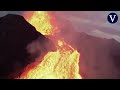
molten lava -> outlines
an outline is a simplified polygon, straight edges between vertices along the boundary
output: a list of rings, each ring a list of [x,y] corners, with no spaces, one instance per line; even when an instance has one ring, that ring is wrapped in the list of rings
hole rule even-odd
[[[20,77],[20,79],[80,79],[82,78],[79,73],[79,67],[78,63],[79,63],[80,54],[69,45],[64,42],[64,39],[61,39],[57,40],[57,42],[53,42],[56,44],[57,50],[58,51],[53,52],[49,52],[43,57],[42,62],[38,62],[40,61],[42,61],[38,58],[34,67],[32,67],[32,64],[28,65],[25,70]],[[51,19],[47,18],[50,16],[46,13],[48,12],[42,12],[44,11],[40,12],[41,11],[37,12],[36,10],[30,20],[30,23],[35,26],[37,30],[41,32],[41,33],[45,35],[49,35],[53,33],[52,29],[54,29],[53,25],[51,24],[49,20]],[[40,18],[40,22],[39,20]],[[38,23],[39,21],[39,25]],[[35,23],[32,23],[33,22]],[[48,31],[50,32],[47,32]]]
[[[32,69],[26,74],[23,73],[23,75],[21,75],[21,78],[24,79],[79,79],[82,77],[79,74],[79,65],[78,67],[79,58],[80,54],[70,46],[68,45],[63,41],[61,41],[59,40],[58,46],[58,50],[55,52],[48,52],[43,59],[42,62]]]
[[[52,26],[52,22],[54,18],[50,17],[50,14],[48,12],[44,11],[35,11],[32,13],[31,11],[30,15],[25,14],[25,17],[27,21],[35,27],[37,31],[44,35],[50,35],[54,34],[55,31],[53,30],[57,30],[57,26],[56,28],[53,24]],[[30,17],[31,15],[31,19]]]

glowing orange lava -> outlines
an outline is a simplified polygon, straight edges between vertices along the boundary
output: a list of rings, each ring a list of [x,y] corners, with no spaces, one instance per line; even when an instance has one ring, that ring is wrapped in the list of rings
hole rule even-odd
[[[55,33],[55,30],[57,30],[57,27],[53,25],[52,24],[53,18],[49,16],[51,15],[46,11],[37,11],[31,12],[33,11],[27,13],[30,13],[28,14],[24,13],[25,16],[24,16],[28,22],[34,26],[38,32],[39,32],[44,35],[51,35]]]
[[[59,39],[56,43],[57,51],[53,52],[48,52],[43,58],[41,63],[38,63],[40,61],[38,57],[37,59],[37,63],[36,66],[34,68],[30,68],[29,70],[29,67],[33,64],[28,65],[28,66],[20,77],[20,79],[80,79],[82,78],[79,73],[79,64],[78,66],[80,55],[77,51],[78,50],[73,49],[70,45],[66,44],[63,39]],[[50,22],[49,15],[48,16],[47,12],[39,11],[35,11],[33,15],[30,20],[30,23],[36,27],[36,29],[45,35],[51,35],[53,31],[51,30],[55,28],[53,26]],[[40,20],[40,22],[38,21]],[[39,25],[38,23],[39,22]]]

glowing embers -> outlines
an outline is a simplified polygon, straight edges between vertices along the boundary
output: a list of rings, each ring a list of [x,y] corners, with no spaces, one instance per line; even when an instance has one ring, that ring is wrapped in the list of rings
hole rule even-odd
[[[79,58],[80,54],[75,50],[68,45],[63,41],[60,41],[59,39],[58,44],[59,46],[57,51],[55,52],[48,52],[44,57],[41,63],[40,63],[33,68],[28,71],[26,68],[26,70],[21,76],[20,78],[23,79],[81,79],[81,76],[79,74],[79,68],[78,64],[79,62]]]
[[[55,32],[53,31],[58,27],[53,27],[52,22],[52,16],[51,18],[47,11],[34,11],[32,15],[30,16],[32,17],[28,17],[30,18],[26,20],[35,27],[37,31],[44,35],[51,35]],[[26,17],[27,19],[27,16]]]

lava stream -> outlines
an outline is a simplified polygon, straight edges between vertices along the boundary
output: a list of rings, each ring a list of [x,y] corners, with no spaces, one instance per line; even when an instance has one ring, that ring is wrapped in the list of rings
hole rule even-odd
[[[32,69],[26,74],[23,73],[23,75],[21,75],[21,79],[79,79],[82,77],[79,74],[79,65],[78,67],[79,58],[80,54],[70,46],[68,45],[63,41],[59,40],[58,43],[58,50],[55,52],[48,52],[43,59],[41,63],[36,66]]]
[[[79,73],[79,67],[78,63],[79,63],[80,54],[69,45],[66,43],[65,43],[63,39],[58,39],[60,40],[56,40],[58,41],[53,43],[58,43],[56,44],[57,50],[58,51],[53,52],[49,52],[44,56],[41,63],[38,63],[39,61],[41,61],[38,57],[37,62],[37,65],[36,63],[35,67],[31,68],[32,64],[28,65],[23,73],[21,74],[20,79],[80,79],[82,78]],[[36,29],[42,33],[44,35],[50,35],[54,33],[53,30],[55,30],[54,27],[53,23],[52,25],[49,18],[48,19],[49,15],[49,14],[46,13],[48,12],[39,11],[35,11],[31,18],[27,21],[29,22],[36,27]],[[44,24],[43,22],[44,20]]]

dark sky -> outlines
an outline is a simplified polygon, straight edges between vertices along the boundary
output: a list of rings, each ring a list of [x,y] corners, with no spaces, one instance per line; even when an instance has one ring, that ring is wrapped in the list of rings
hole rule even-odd
[[[22,14],[22,11],[0,11],[0,16],[3,16],[7,14],[20,14],[18,15]]]

